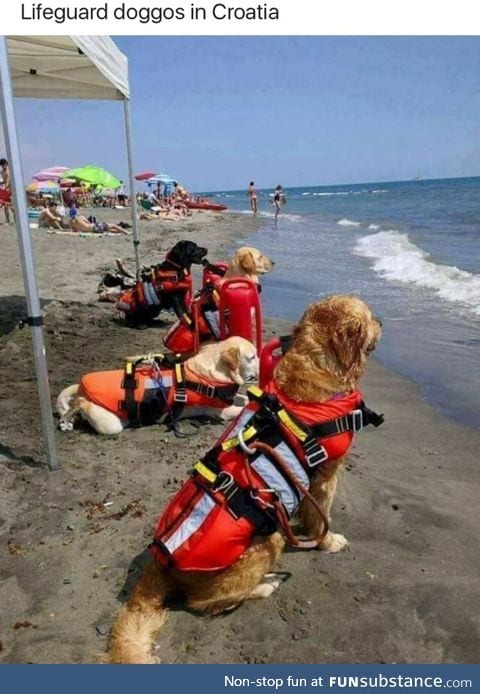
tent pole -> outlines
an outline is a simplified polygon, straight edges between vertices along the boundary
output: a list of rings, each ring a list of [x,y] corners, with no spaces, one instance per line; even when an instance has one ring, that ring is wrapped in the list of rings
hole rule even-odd
[[[47,452],[48,465],[51,471],[58,469],[54,424],[53,420],[43,330],[42,326],[43,322],[36,280],[33,251],[31,242],[19,147],[13,102],[13,96],[9,66],[6,37],[0,35],[0,112],[3,124],[9,165],[12,178],[12,193],[16,219],[16,225],[27,307],[27,322],[31,328],[34,361],[40,402],[42,425]]]
[[[132,149],[131,132],[130,107],[129,100],[124,98],[124,110],[127,148],[128,166],[131,209],[133,232],[133,240],[135,255],[136,273],[138,278],[140,271],[140,267],[139,244],[140,244],[138,226],[137,203],[136,199]]]

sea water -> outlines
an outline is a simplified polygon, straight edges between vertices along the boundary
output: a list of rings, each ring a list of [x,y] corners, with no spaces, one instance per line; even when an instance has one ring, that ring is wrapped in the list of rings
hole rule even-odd
[[[287,202],[275,227],[271,191],[259,191],[259,216],[263,226],[251,242],[276,260],[275,270],[262,279],[262,301],[266,314],[297,321],[308,303],[331,293],[353,293],[364,299],[382,320],[384,328],[383,337],[375,354],[382,363],[417,382],[424,398],[445,414],[469,426],[480,427],[480,180],[472,178],[304,187],[285,189]],[[226,203],[230,209],[250,214],[246,191],[227,191],[211,194],[216,201]]]

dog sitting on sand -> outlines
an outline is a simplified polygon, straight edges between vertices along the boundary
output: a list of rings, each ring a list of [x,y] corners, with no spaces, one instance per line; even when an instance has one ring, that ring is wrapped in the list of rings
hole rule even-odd
[[[94,372],[84,375],[79,383],[65,388],[58,396],[56,405],[62,431],[72,430],[75,418],[79,417],[88,422],[97,433],[107,435],[118,434],[130,426],[142,426],[167,420],[173,426],[182,418],[209,417],[220,417],[224,422],[233,419],[241,412],[242,407],[233,403],[243,397],[237,393],[240,385],[258,381],[258,360],[255,348],[251,343],[240,337],[232,337],[220,343],[205,346],[197,355],[184,362],[175,362],[165,369],[159,356],[133,357],[127,360],[125,370]]]
[[[231,278],[245,278],[256,284],[260,292],[260,276],[269,273],[272,269],[275,262],[260,250],[253,247],[242,247],[237,249],[230,261],[225,272],[218,268],[218,275],[215,276],[215,264],[207,265],[211,272],[210,279],[195,295],[189,307],[170,328],[164,338],[164,344],[171,351],[183,354],[192,354],[200,344],[210,341],[220,339],[220,324],[219,311],[220,297],[219,293],[224,280]]]
[[[275,262],[261,251],[253,247],[245,246],[237,249],[229,263],[228,267],[222,279],[233,277],[245,277],[257,284],[259,283],[259,275],[268,274],[273,268]]]
[[[357,431],[370,423],[378,426],[384,418],[367,409],[357,388],[358,382],[365,370],[367,356],[374,350],[381,333],[381,324],[362,301],[355,297],[339,295],[311,304],[294,330],[290,347],[275,368],[274,376],[263,392],[253,388],[249,405],[215,445],[194,467],[194,471],[160,517],[150,550],[155,559],[147,567],[111,630],[107,660],[111,663],[141,663],[156,662],[150,653],[153,640],[166,618],[165,602],[171,594],[181,594],[189,608],[208,614],[215,614],[235,608],[245,599],[268,598],[281,584],[280,576],[272,572],[285,544],[284,534],[293,544],[337,553],[347,545],[347,539],[329,529],[328,520],[337,484],[338,471]],[[295,513],[310,541],[293,537],[289,520]]]
[[[117,310],[124,314],[127,324],[131,327],[139,327],[148,325],[164,310],[173,310],[179,317],[186,311],[191,301],[192,287],[191,268],[192,264],[203,264],[208,253],[207,249],[187,240],[182,240],[175,244],[171,250],[167,253],[163,262],[149,267],[143,267],[138,279],[127,269],[121,260],[117,258],[117,272],[107,272],[98,288],[99,299],[115,302]]]

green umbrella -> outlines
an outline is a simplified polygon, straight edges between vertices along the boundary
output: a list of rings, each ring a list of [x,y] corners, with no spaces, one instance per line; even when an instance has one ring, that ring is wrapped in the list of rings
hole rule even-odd
[[[100,186],[103,188],[115,189],[121,187],[121,182],[115,177],[107,171],[100,167],[94,166],[86,166],[67,171],[60,177],[62,178],[75,179],[82,182],[88,183],[93,186]]]

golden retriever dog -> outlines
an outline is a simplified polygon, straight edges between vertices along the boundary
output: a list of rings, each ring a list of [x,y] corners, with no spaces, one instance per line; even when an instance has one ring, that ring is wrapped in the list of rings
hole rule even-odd
[[[281,584],[280,576],[272,572],[286,542],[277,526],[268,535],[257,534],[246,551],[227,568],[214,571],[179,570],[173,566],[164,568],[153,562],[148,565],[125,606],[121,610],[112,628],[106,660],[111,663],[145,663],[156,662],[151,653],[152,640],[166,619],[165,602],[170,594],[181,595],[189,608],[207,614],[216,614],[237,607],[243,600],[269,597]],[[374,350],[381,333],[381,323],[374,317],[366,304],[356,297],[336,295],[310,305],[293,331],[291,346],[276,367],[274,376],[277,392],[305,406],[334,401],[340,395],[356,395],[358,382],[365,370],[367,356]],[[337,484],[337,476],[343,457],[315,467],[310,480],[310,493],[323,512],[317,515],[311,501],[304,496],[297,511],[306,536],[317,540],[315,547],[330,552],[338,552],[347,545],[346,538],[327,529],[328,519]]]
[[[225,389],[222,397],[218,391],[214,393],[202,392],[200,405],[197,401],[191,404],[187,388],[187,400],[177,419],[205,416],[218,416],[225,421],[233,420],[241,411],[243,406],[233,404],[234,399],[247,401],[245,397],[237,394],[238,386],[258,381],[258,359],[255,348],[250,342],[240,337],[232,337],[221,342],[205,345],[198,354],[183,363],[183,370],[190,382],[206,385],[214,384],[219,390]],[[65,388],[58,396],[56,406],[60,421],[59,425],[62,431],[72,430],[74,420],[77,416],[87,421],[97,433],[107,435],[119,434],[125,428],[129,426],[129,419],[118,415],[118,403],[126,396],[122,386],[126,372],[118,370],[107,372],[97,372],[83,377],[82,382]],[[154,412],[146,412],[144,423],[154,424],[157,419],[154,413],[159,412],[158,420],[165,414],[165,396],[154,388],[149,391],[150,405]],[[164,386],[172,386],[172,370],[162,370],[160,372]],[[94,388],[88,388],[94,377]],[[146,376],[151,377],[151,370],[147,369]],[[112,407],[101,406],[111,403]]]
[[[271,271],[274,265],[274,261],[265,255],[259,250],[253,247],[246,246],[237,249],[227,268],[224,279],[235,277],[246,277],[255,283],[259,283],[258,275],[266,274]]]

